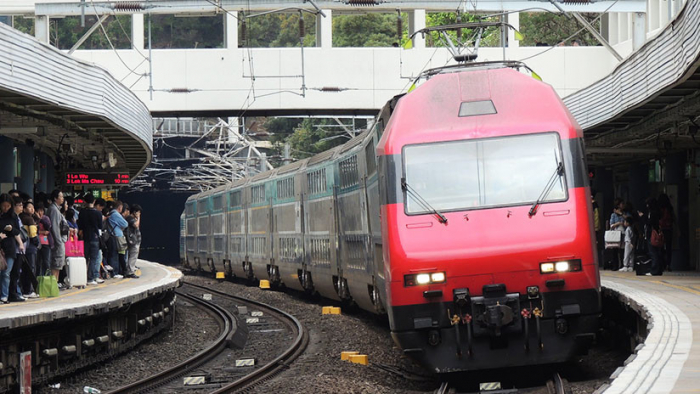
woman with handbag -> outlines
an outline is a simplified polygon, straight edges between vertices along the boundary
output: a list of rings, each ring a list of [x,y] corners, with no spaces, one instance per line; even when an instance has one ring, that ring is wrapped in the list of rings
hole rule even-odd
[[[126,273],[126,266],[125,253],[127,248],[126,239],[124,235],[124,231],[129,225],[122,215],[123,205],[122,201],[115,201],[111,211],[106,222],[106,230],[110,232],[111,236],[108,245],[108,262],[113,269],[113,277],[120,280]]]
[[[617,198],[614,202],[614,208],[609,221],[609,229],[605,234],[606,249],[610,249],[612,254],[611,269],[615,271],[619,269],[623,259],[623,251],[622,247],[624,242],[623,235],[623,224],[624,220],[623,213],[623,203],[621,199]]]
[[[21,287],[25,298],[37,298],[36,290],[33,283],[36,277],[41,272],[38,272],[36,263],[37,259],[38,249],[40,245],[37,227],[34,217],[35,211],[33,201],[26,201],[24,204],[24,210],[19,216],[25,228],[29,238],[27,243],[25,257],[26,255],[27,263],[29,270],[23,270],[21,277]]]
[[[657,200],[653,198],[649,198],[646,202],[646,207],[647,211],[644,213],[640,213],[641,220],[644,225],[644,233],[647,244],[647,249],[651,259],[651,272],[645,275],[651,275],[658,276],[663,274],[664,262],[663,243],[664,245],[663,233],[659,225],[660,213]]]
[[[51,258],[51,249],[53,246],[53,237],[51,233],[51,222],[48,216],[45,215],[45,206],[43,202],[39,201],[35,206],[35,220],[38,224],[38,228],[39,246],[37,256],[37,274],[42,275],[50,270]]]
[[[6,263],[4,269],[0,273],[0,303],[8,303],[10,288],[17,288],[17,283],[11,283],[11,274],[16,258],[18,251],[24,252],[24,245],[21,240],[20,235],[20,230],[17,225],[17,220],[12,209],[13,205],[13,200],[7,193],[0,195],[0,231],[4,236],[0,242],[0,247]]]

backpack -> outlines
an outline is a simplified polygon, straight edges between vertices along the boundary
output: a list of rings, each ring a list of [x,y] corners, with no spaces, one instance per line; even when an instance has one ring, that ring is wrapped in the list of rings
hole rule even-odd
[[[652,229],[650,242],[652,246],[659,247],[663,247],[665,242],[665,239],[663,234],[660,230]]]

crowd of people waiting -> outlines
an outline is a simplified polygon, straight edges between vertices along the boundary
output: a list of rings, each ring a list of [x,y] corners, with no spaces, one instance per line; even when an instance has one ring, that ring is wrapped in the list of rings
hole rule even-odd
[[[140,224],[142,209],[137,203],[131,206],[119,201],[107,202],[88,193],[82,199],[85,204],[81,207],[74,205],[74,199],[65,197],[57,188],[51,194],[37,193],[34,200],[28,195],[15,190],[0,195],[0,246],[7,266],[0,273],[0,303],[22,302],[29,298],[36,298],[38,290],[34,288],[35,278],[49,272],[57,279],[59,288],[66,288],[62,281],[66,276],[66,243],[71,239],[79,239],[83,241],[87,273],[87,285],[96,285],[110,278],[120,279],[124,277],[137,278],[136,267],[141,241]]]
[[[636,260],[642,260],[647,259],[651,261],[650,271],[644,275],[653,276],[663,275],[664,270],[671,271],[671,266],[673,250],[673,230],[675,218],[673,207],[668,196],[662,193],[658,198],[646,198],[644,210],[636,210],[631,203],[618,198],[614,200],[613,211],[604,231],[597,204],[593,195],[592,199],[594,218],[594,227],[597,234],[599,250],[601,252],[600,267],[625,272],[634,270]]]

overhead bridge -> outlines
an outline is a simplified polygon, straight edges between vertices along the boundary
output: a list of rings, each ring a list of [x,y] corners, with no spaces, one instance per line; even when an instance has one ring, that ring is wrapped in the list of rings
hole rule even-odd
[[[99,16],[131,14],[131,49],[75,50],[72,56],[104,66],[146,103],[155,117],[235,116],[246,115],[374,115],[389,98],[408,89],[422,70],[451,63],[452,55],[444,48],[433,48],[420,33],[410,43],[411,48],[354,48],[333,46],[333,17],[342,14],[380,12],[396,14],[398,9],[408,15],[404,22],[410,34],[426,27],[426,15],[432,12],[456,11],[473,12],[473,6],[464,7],[465,1],[377,1],[360,3],[352,1],[246,1],[236,0],[204,1],[194,0],[107,2],[33,2],[22,0],[9,0],[0,5],[0,14],[34,14],[36,25],[35,33],[40,40],[48,41],[48,21],[52,18],[84,15]],[[578,2],[516,1],[484,1],[475,2],[478,12],[485,14],[522,10],[558,12],[557,6],[574,16],[578,12],[600,13],[606,46],[590,46],[522,47],[511,29],[504,36],[505,47],[480,48],[477,60],[523,60],[564,98],[606,76],[625,57],[668,22],[682,5],[683,0],[651,1],[633,0]],[[302,48],[247,48],[239,33],[242,21],[259,14],[281,9],[294,12],[316,12],[315,46]],[[206,15],[223,19],[222,46],[218,48],[148,49],[148,19],[145,14]],[[520,25],[519,12],[505,14],[505,21],[517,29]]]

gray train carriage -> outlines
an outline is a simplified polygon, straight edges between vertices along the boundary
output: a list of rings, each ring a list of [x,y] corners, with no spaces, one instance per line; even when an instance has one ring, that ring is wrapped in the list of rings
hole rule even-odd
[[[385,297],[379,198],[379,184],[375,148],[383,130],[388,112],[385,108],[371,131],[362,134],[343,145],[304,160],[189,197],[184,214],[184,252],[186,265],[201,269],[206,266],[211,271],[224,271],[227,275],[251,279],[268,279],[273,283],[304,291],[314,292],[331,299],[352,301],[368,311],[382,312]]]
[[[274,194],[272,210],[272,260],[268,272],[269,278],[273,284],[283,284],[291,288],[302,291],[307,289],[300,278],[304,278],[307,271],[304,258],[303,235],[303,216],[302,198],[305,179],[299,169],[305,166],[307,160],[301,160],[292,164],[279,168],[276,173],[273,190]]]
[[[380,308],[379,298],[375,276],[376,269],[374,247],[375,241],[372,236],[370,213],[376,211],[378,217],[378,205],[371,208],[368,190],[369,171],[373,171],[374,179],[376,183],[376,158],[374,152],[374,139],[372,133],[365,133],[344,144],[335,165],[337,177],[336,187],[338,216],[337,220],[340,260],[340,273],[342,278],[338,284],[338,291],[341,298],[351,299],[362,308],[368,310]],[[378,197],[371,202],[378,204]],[[378,225],[378,220],[373,224]]]
[[[304,229],[304,252],[306,268],[301,279],[303,285],[308,289],[312,289],[325,297],[337,300],[341,299],[337,290],[341,275],[339,271],[339,258],[337,238],[337,206],[334,186],[336,177],[334,167],[333,158],[340,149],[338,147],[310,158],[307,163],[307,168],[302,172],[305,176],[305,183],[306,189],[302,198]]]
[[[274,173],[274,171],[269,171],[257,175],[252,178],[246,188],[249,198],[249,202],[246,208],[248,217],[247,230],[247,250],[248,252],[245,267],[244,265],[245,277],[251,279],[268,279],[268,273],[267,272],[272,260],[271,226],[272,218],[272,192],[274,185],[270,178]]]
[[[225,262],[225,271],[227,275],[245,278],[247,276],[245,270],[248,259],[247,244],[247,222],[248,212],[245,208],[248,204],[244,187],[247,182],[247,179],[240,179],[231,184],[227,192],[228,197],[227,214],[228,253]]]
[[[228,185],[226,185],[212,190],[209,199],[210,204],[209,217],[209,230],[207,234],[208,248],[208,253],[206,257],[207,267],[213,272],[226,272],[225,261],[228,260],[227,245],[227,236],[225,204],[227,199],[227,195]]]
[[[180,225],[179,248],[179,252],[180,264],[186,268],[190,268],[187,263],[186,256],[186,226],[185,211],[180,215],[180,222],[179,220]]]
[[[211,268],[208,259],[211,247],[210,242],[210,221],[211,201],[210,199],[211,191],[207,191],[197,195],[197,201],[196,199],[197,212],[196,219],[197,223],[196,246],[196,250],[193,254],[194,266],[193,268],[200,270],[206,270],[211,271]]]
[[[194,258],[197,252],[197,235],[198,231],[197,224],[197,201],[198,195],[193,195],[188,198],[185,205],[185,210],[184,214],[185,218],[185,267],[191,269],[197,269],[197,264]]]

